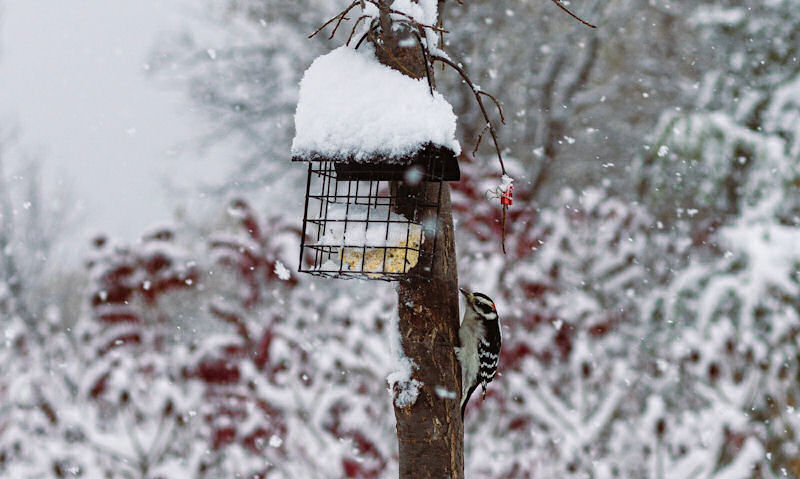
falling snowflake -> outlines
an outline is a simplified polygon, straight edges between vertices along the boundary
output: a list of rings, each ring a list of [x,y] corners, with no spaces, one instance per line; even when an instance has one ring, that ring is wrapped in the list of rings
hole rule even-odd
[[[291,275],[289,271],[282,262],[276,261],[274,272],[279,278],[281,280],[286,281],[290,279]]]

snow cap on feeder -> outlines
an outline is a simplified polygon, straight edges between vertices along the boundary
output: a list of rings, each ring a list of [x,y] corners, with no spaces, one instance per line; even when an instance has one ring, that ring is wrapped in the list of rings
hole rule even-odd
[[[340,180],[362,179],[405,180],[407,169],[414,167],[426,181],[458,181],[460,177],[457,158],[462,149],[455,138],[456,117],[451,106],[440,93],[431,90],[425,78],[417,79],[407,76],[380,63],[371,45],[364,45],[358,50],[344,45],[316,59],[306,72],[300,84],[300,92],[295,118],[296,133],[292,146],[292,160],[297,161],[332,161]]]

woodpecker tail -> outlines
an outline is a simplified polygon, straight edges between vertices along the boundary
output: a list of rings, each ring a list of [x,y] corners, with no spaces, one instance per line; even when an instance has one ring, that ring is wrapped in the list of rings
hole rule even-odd
[[[462,420],[463,422],[465,411],[466,405],[469,399],[477,387],[478,385],[477,383],[473,385],[468,389],[468,391],[462,396],[461,407],[461,414]]]

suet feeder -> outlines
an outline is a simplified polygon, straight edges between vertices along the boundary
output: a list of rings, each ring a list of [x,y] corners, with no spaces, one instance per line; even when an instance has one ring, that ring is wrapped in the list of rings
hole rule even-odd
[[[299,271],[326,277],[397,280],[410,276],[429,277],[433,270],[443,182],[461,179],[457,159],[460,149],[455,137],[455,116],[450,105],[423,80],[413,79],[379,63],[373,52],[343,47],[317,59],[306,72],[300,86],[300,97],[295,118],[296,134],[292,147],[292,161],[309,162]]]
[[[458,181],[460,174],[456,158],[452,150],[445,148],[428,145],[403,161],[359,163],[319,157],[309,160],[297,157],[292,160],[309,162],[301,245],[300,271],[327,277],[396,280],[412,275],[427,277],[431,273],[436,252],[436,242],[443,181]],[[418,185],[425,182],[426,195],[420,198]]]

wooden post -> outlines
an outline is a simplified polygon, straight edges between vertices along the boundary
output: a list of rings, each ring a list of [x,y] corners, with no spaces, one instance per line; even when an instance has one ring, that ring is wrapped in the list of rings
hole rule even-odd
[[[454,354],[454,347],[458,345],[458,280],[449,185],[423,182],[416,186],[401,186],[424,203],[441,200],[436,239],[436,254],[430,279],[411,278],[398,283],[399,330],[403,352],[416,366],[413,378],[422,383],[416,401],[411,406],[395,407],[399,448],[399,478],[404,479],[448,478],[459,479],[464,478],[463,445],[463,425],[460,415],[460,366]],[[381,36],[372,39],[381,62],[409,76],[420,78],[426,74],[424,59],[412,31],[406,28],[392,29],[388,11],[393,0],[381,0]],[[409,205],[403,204],[402,195],[396,210],[402,213]],[[432,247],[434,241],[426,239],[423,247]]]

